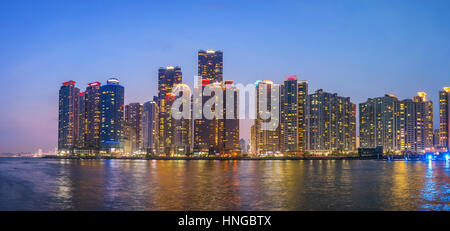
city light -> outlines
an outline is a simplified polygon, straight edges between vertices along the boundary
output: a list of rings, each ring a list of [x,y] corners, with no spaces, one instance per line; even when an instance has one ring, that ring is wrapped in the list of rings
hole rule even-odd
[[[308,95],[309,86],[306,80],[298,80],[296,75],[288,75],[280,84],[275,80],[257,80],[253,86],[255,95],[248,97],[256,99],[254,108],[258,115],[253,120],[250,137],[250,156],[264,155],[282,157],[316,155],[324,158],[362,156],[356,142],[364,154],[376,158],[385,155],[382,159],[411,161],[416,159],[433,160],[449,160],[449,154],[431,153],[438,149],[435,138],[436,133],[433,129],[433,103],[426,98],[427,93],[421,91],[410,99],[399,99],[393,94],[368,99],[358,105],[353,103],[350,98],[320,89]],[[101,157],[101,152],[108,156],[137,156],[141,157],[163,155],[170,157],[175,155],[198,156],[203,152],[208,156],[226,156],[230,153],[242,154],[239,145],[239,118],[233,116],[233,120],[209,121],[211,116],[190,121],[182,121],[176,115],[180,108],[187,117],[199,113],[211,112],[212,118],[219,118],[239,109],[234,109],[233,98],[229,99],[221,110],[206,110],[212,101],[202,96],[198,99],[188,94],[194,107],[182,107],[178,105],[189,105],[190,99],[174,94],[174,86],[188,85],[183,84],[181,67],[169,65],[158,69],[158,95],[153,97],[154,109],[147,106],[144,113],[142,104],[138,102],[125,105],[124,87],[120,85],[118,78],[110,78],[103,87],[100,82],[91,82],[84,92],[75,86],[75,81],[71,80],[63,83],[60,89],[59,132],[58,154],[65,156],[94,156]],[[201,50],[198,53],[200,83],[199,87],[201,91],[211,85],[216,90],[220,87],[223,91],[234,86],[234,80],[223,80],[223,51]],[[444,91],[439,91],[441,104],[447,105],[449,100],[449,87],[444,87]],[[357,110],[360,118],[359,137],[357,131]],[[270,93],[261,93],[265,86]],[[146,125],[141,121],[145,113]],[[380,134],[375,143],[374,134]],[[216,97],[224,103],[226,98]],[[269,106],[269,104],[277,105],[279,100],[279,107]],[[417,139],[422,133],[426,137]],[[179,99],[187,103],[179,104]],[[335,118],[330,121],[322,118]],[[383,148],[376,151],[377,145]],[[214,102],[215,107],[221,104]],[[142,128],[146,129],[142,136]],[[447,121],[448,117],[440,120]],[[269,114],[271,119],[265,118]]]

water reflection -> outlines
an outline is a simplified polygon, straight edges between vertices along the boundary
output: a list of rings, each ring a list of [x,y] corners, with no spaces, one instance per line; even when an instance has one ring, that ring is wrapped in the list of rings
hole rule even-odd
[[[80,160],[0,159],[0,209],[5,210],[449,210],[450,193],[449,162],[379,161],[323,161],[283,161],[279,160],[261,161],[189,161],[175,160],[171,161],[143,160]]]
[[[425,210],[450,210],[449,198],[450,196],[448,172],[449,172],[448,163],[436,162],[428,161],[426,172],[425,181],[423,189],[421,194],[422,194],[423,203],[418,207]]]

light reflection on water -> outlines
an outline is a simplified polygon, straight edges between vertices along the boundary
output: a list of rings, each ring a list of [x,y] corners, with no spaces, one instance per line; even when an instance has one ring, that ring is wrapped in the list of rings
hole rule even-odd
[[[200,160],[194,161],[170,160],[68,160],[0,158],[0,210],[450,210],[450,162],[436,161],[432,162],[396,161],[360,161],[356,160],[328,161],[323,160],[309,161],[283,161],[279,160],[261,161],[212,161]]]

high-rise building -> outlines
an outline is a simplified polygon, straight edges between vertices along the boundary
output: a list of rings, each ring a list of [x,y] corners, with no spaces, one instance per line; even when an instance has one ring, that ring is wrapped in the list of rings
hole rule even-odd
[[[150,101],[143,104],[142,122],[143,144],[143,151],[148,154],[157,154],[159,138],[158,137],[159,134],[158,129],[159,122],[158,117],[159,110],[158,109],[158,105],[156,101]]]
[[[195,114],[194,117],[194,138],[193,136],[194,143],[193,150],[194,154],[201,155],[214,155],[220,152],[219,143],[220,142],[219,137],[219,119],[214,116],[214,118],[207,118],[204,111],[202,110],[205,103],[214,97],[217,97],[215,100],[222,100],[216,96],[212,92],[211,96],[207,96],[203,94],[204,90],[208,87],[214,92],[215,90],[222,91],[222,83],[210,83],[210,80],[204,78],[201,82],[201,86],[194,87],[194,97],[193,101],[194,105],[193,110],[194,115],[197,111],[197,107],[201,107],[202,113],[198,118]],[[215,114],[216,110],[222,110],[220,109],[216,109],[215,106],[212,106],[212,110]]]
[[[86,120],[85,115],[86,109],[85,98],[86,96],[84,92],[80,92],[78,102],[78,136],[76,148],[81,150],[85,148],[86,144]]]
[[[439,92],[439,134],[439,144],[440,148],[449,150],[450,146],[450,141],[449,137],[450,133],[450,102],[449,104],[450,96],[450,87],[444,87],[442,91]]]
[[[142,126],[141,128],[142,116],[143,106],[139,103],[131,103],[125,106],[125,137],[124,150],[126,154],[136,154],[141,151],[142,147]]]
[[[400,101],[393,95],[387,95],[381,97],[370,99],[366,102],[360,104],[360,143],[362,148],[371,148],[381,146],[388,152],[403,151],[407,151],[416,153],[424,152],[432,149],[433,143],[433,121],[432,102],[427,100],[425,92],[420,92],[412,99],[408,99]]]
[[[194,90],[196,94],[201,96],[193,99],[194,104],[203,106],[206,102],[214,97],[218,97],[214,100],[222,102],[222,108],[218,108],[212,107],[212,111],[220,117],[209,118],[205,117],[204,112],[200,115],[202,118],[194,118],[194,144],[193,148],[194,153],[201,155],[228,154],[235,154],[240,152],[239,147],[239,115],[238,98],[239,96],[238,89],[234,86],[233,81],[227,80],[224,83],[218,82],[210,84],[209,79],[204,79],[201,86],[196,87]],[[199,91],[204,92],[205,87],[209,87],[213,93],[216,91],[221,92],[221,98],[214,93],[210,96],[200,95]],[[232,100],[229,102],[226,100]]]
[[[255,124],[253,124],[250,129],[250,148],[249,150],[250,154],[257,154],[257,141],[256,128]]]
[[[321,154],[325,154],[333,151],[344,152],[354,151],[356,147],[356,106],[350,102],[350,97],[341,97],[336,94],[327,93],[320,89],[307,97],[307,108],[308,114],[307,125],[308,151]]]
[[[398,134],[404,134],[404,140],[401,139],[399,150],[408,151],[416,153],[422,153],[428,151],[432,151],[433,143],[433,107],[432,102],[427,100],[425,92],[419,92],[418,95],[413,98],[413,100],[407,99],[400,102],[400,109],[405,110],[397,113],[399,116],[403,116],[404,119],[400,118],[400,124],[397,125]]]
[[[271,110],[279,110],[280,102],[277,102],[276,105],[272,105],[272,89],[280,86],[268,80],[263,80],[261,81],[257,81],[256,90],[256,117],[254,126],[255,144],[255,150],[256,154],[270,154],[279,153],[281,150],[281,127],[279,117],[275,118],[271,118],[267,119],[262,117],[264,113],[263,108],[260,108],[260,101],[264,99],[262,97],[266,96],[266,109]],[[267,124],[272,121],[274,124],[278,124],[275,129]]]
[[[393,151],[397,149],[398,145],[400,145],[400,138],[398,141],[396,137],[405,137],[404,133],[398,133],[397,125],[401,122],[396,120],[402,118],[398,116],[398,112],[401,111],[398,99],[394,95],[390,94],[383,97],[370,98],[365,102],[359,104],[360,122],[360,147],[365,148],[373,148],[379,146],[383,146],[384,150]]]
[[[173,138],[174,155],[186,155],[191,154],[192,150],[192,138],[191,119],[183,117],[181,118],[172,118],[173,124],[174,124],[173,129],[173,134],[174,140]],[[188,115],[191,115],[191,94],[187,85],[180,83],[175,86],[183,90],[183,95],[178,95],[178,96],[171,94],[171,98],[175,100],[180,100],[184,103],[179,108],[181,111],[188,110]],[[186,93],[189,97],[183,97]],[[181,108],[185,106],[187,108]]]
[[[108,80],[106,85],[101,86],[100,109],[101,114],[100,131],[100,145],[102,153],[113,154],[118,154],[123,153],[124,121],[124,87],[120,85],[118,79],[112,78]]]
[[[239,134],[238,103],[238,92],[232,81],[223,81],[223,55],[222,51],[207,50],[207,51],[200,50],[198,53],[198,75],[200,78],[199,84],[194,88],[195,94],[201,96],[193,99],[194,105],[200,105],[203,109],[203,105],[213,97],[218,97],[213,94],[209,97],[202,94],[206,86],[214,90],[222,91],[223,98],[217,100],[222,100],[223,108],[218,109],[213,107],[214,112],[221,115],[222,118],[217,118],[207,119],[203,114],[198,118],[194,118],[193,124],[194,128],[194,153],[201,155],[207,155],[219,153],[222,154],[230,154],[239,152]],[[226,108],[227,94],[232,97],[233,102],[229,102],[232,107]],[[232,117],[227,119],[227,114]]]
[[[416,113],[419,112],[418,119],[419,117],[422,121],[423,128],[422,129],[422,135],[423,139],[419,143],[419,148],[422,146],[425,151],[427,151],[431,149],[434,149],[433,142],[433,129],[434,125],[433,120],[434,115],[433,112],[433,105],[432,101],[426,99],[426,95],[424,92],[420,92],[419,91],[418,96],[414,97],[417,98],[417,103],[419,104],[418,109]]]
[[[238,106],[239,94],[238,89],[234,86],[233,81],[229,80],[225,80],[224,84],[222,88],[223,94],[223,119],[218,119],[218,132],[219,152],[225,154],[240,153],[239,144],[239,104]],[[227,98],[232,101],[227,103]]]
[[[198,52],[198,76],[201,76],[202,80],[209,80],[211,84],[212,83],[223,82],[223,55],[222,51],[206,50],[207,51],[201,50],[199,51]]]
[[[79,101],[80,91],[75,85],[75,81],[68,81],[64,82],[59,91],[59,106],[58,129],[58,153],[63,154],[72,154],[74,148],[76,148],[79,136]]]
[[[172,155],[174,154],[174,122],[172,117],[170,113],[172,103],[174,99],[173,97],[172,90],[175,85],[182,83],[182,76],[181,67],[168,66],[159,68],[158,75],[158,99],[159,117],[158,115],[159,123],[159,154]]]
[[[101,99],[100,101],[101,95],[101,82],[93,82],[89,83],[84,94],[85,100],[85,148],[91,150],[98,152],[100,144],[100,133],[101,111],[100,105]]]
[[[280,105],[281,113],[281,131],[282,149],[284,153],[294,154],[306,151],[306,100],[308,93],[308,85],[306,81],[298,81],[296,76],[290,76],[285,78],[285,80],[281,86],[280,97],[281,107]]]

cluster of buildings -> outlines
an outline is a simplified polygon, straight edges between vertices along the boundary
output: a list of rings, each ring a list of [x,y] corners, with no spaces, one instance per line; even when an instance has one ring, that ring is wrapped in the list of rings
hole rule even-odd
[[[280,87],[280,127],[275,130],[262,130],[260,124],[264,120],[258,117],[251,129],[251,153],[258,154],[268,154],[295,155],[308,153],[314,155],[355,153],[360,147],[365,153],[368,149],[379,150],[391,154],[420,154],[430,152],[448,152],[450,144],[449,133],[450,129],[449,112],[450,87],[445,87],[439,94],[439,129],[433,130],[433,102],[427,99],[425,92],[420,92],[411,99],[400,100],[391,94],[375,98],[370,98],[365,102],[359,104],[359,136],[356,135],[356,105],[350,102],[350,97],[342,97],[335,94],[325,92],[321,89],[312,94],[308,94],[308,84],[304,81],[300,81],[294,76],[286,78]],[[262,81],[257,85],[277,85],[269,81]]]
[[[324,92],[321,88],[312,94],[308,94],[308,83],[302,80],[298,80],[296,76],[285,77],[284,82],[277,86],[271,81],[265,80],[257,83],[257,88],[267,87],[269,89],[275,87],[279,87],[280,101],[279,105],[275,105],[280,108],[279,124],[278,128],[273,130],[263,130],[261,124],[265,121],[258,112],[254,124],[251,128],[251,153],[259,155],[273,154],[294,155],[303,154],[307,152],[313,154],[327,154],[331,152],[347,153],[356,150],[356,105],[350,102],[350,98],[338,96],[337,94]],[[260,93],[256,97],[257,112],[261,111],[259,110]]]
[[[402,152],[421,153],[434,151],[435,146],[434,142],[433,119],[433,105],[432,101],[427,100],[425,92],[420,92],[411,99],[399,100],[393,95],[386,95],[383,97],[369,99],[365,102],[360,104],[360,143],[361,147],[366,147],[383,146],[385,152],[395,153]]]
[[[202,50],[198,52],[198,73],[200,77],[198,85],[194,87],[194,91],[202,91],[208,84],[217,90],[223,91],[223,100],[226,100],[226,92],[231,92],[236,102],[234,110],[234,119],[216,118],[205,118],[203,114],[199,117],[193,117],[174,119],[171,113],[172,103],[181,96],[173,93],[174,86],[184,86],[181,68],[177,66],[171,66],[160,68],[158,72],[158,95],[153,97],[153,100],[143,104],[137,103],[124,104],[124,87],[120,85],[118,80],[114,78],[108,80],[106,86],[98,82],[90,83],[84,92],[80,91],[75,85],[74,81],[64,82],[60,89],[59,100],[58,153],[62,155],[102,156],[107,155],[155,155],[178,156],[194,154],[199,155],[240,155],[239,124],[237,102],[237,96],[238,92],[231,80],[223,80],[223,55],[222,51]],[[192,96],[192,100],[201,105],[205,104],[215,94],[211,96],[202,95],[199,99]],[[227,114],[227,109],[223,103],[224,108],[213,108],[219,113]],[[197,108],[189,108],[190,113],[194,114]]]
[[[399,100],[393,94],[371,99],[359,104],[359,138],[356,133],[357,107],[348,98],[325,92],[321,89],[309,95],[307,82],[294,76],[286,77],[280,85],[268,80],[257,81],[254,86],[255,108],[256,116],[251,127],[250,145],[239,139],[239,90],[232,80],[223,80],[223,55],[222,51],[200,50],[198,54],[198,79],[191,95],[189,91],[177,96],[173,91],[174,87],[184,86],[181,67],[175,66],[162,67],[158,71],[158,94],[149,102],[124,104],[124,89],[116,78],[111,78],[103,85],[99,82],[89,83],[84,92],[76,87],[74,81],[64,82],[59,92],[58,154],[65,155],[99,156],[106,155],[153,155],[176,156],[192,155],[205,156],[213,155],[234,156],[242,154],[263,155],[341,154],[354,152],[359,148],[373,148],[382,147],[386,153],[422,153],[448,150],[450,129],[449,112],[450,87],[446,87],[439,93],[439,129],[433,131],[433,103],[426,98],[426,93],[420,92],[411,99]],[[218,117],[209,118],[202,113],[196,115],[209,100],[218,94],[195,94],[206,89],[223,92],[220,96],[223,104],[213,107],[214,114]],[[189,94],[189,105],[188,111],[191,116],[177,119],[172,116],[172,105],[184,94]],[[267,108],[277,112],[275,118],[268,118],[262,114],[261,100],[267,102]],[[266,128],[269,121],[278,125],[273,128]],[[272,94],[277,94],[278,101],[273,101]],[[233,100],[232,107],[228,107],[227,101]],[[267,89],[266,94],[261,94],[262,89]]]

